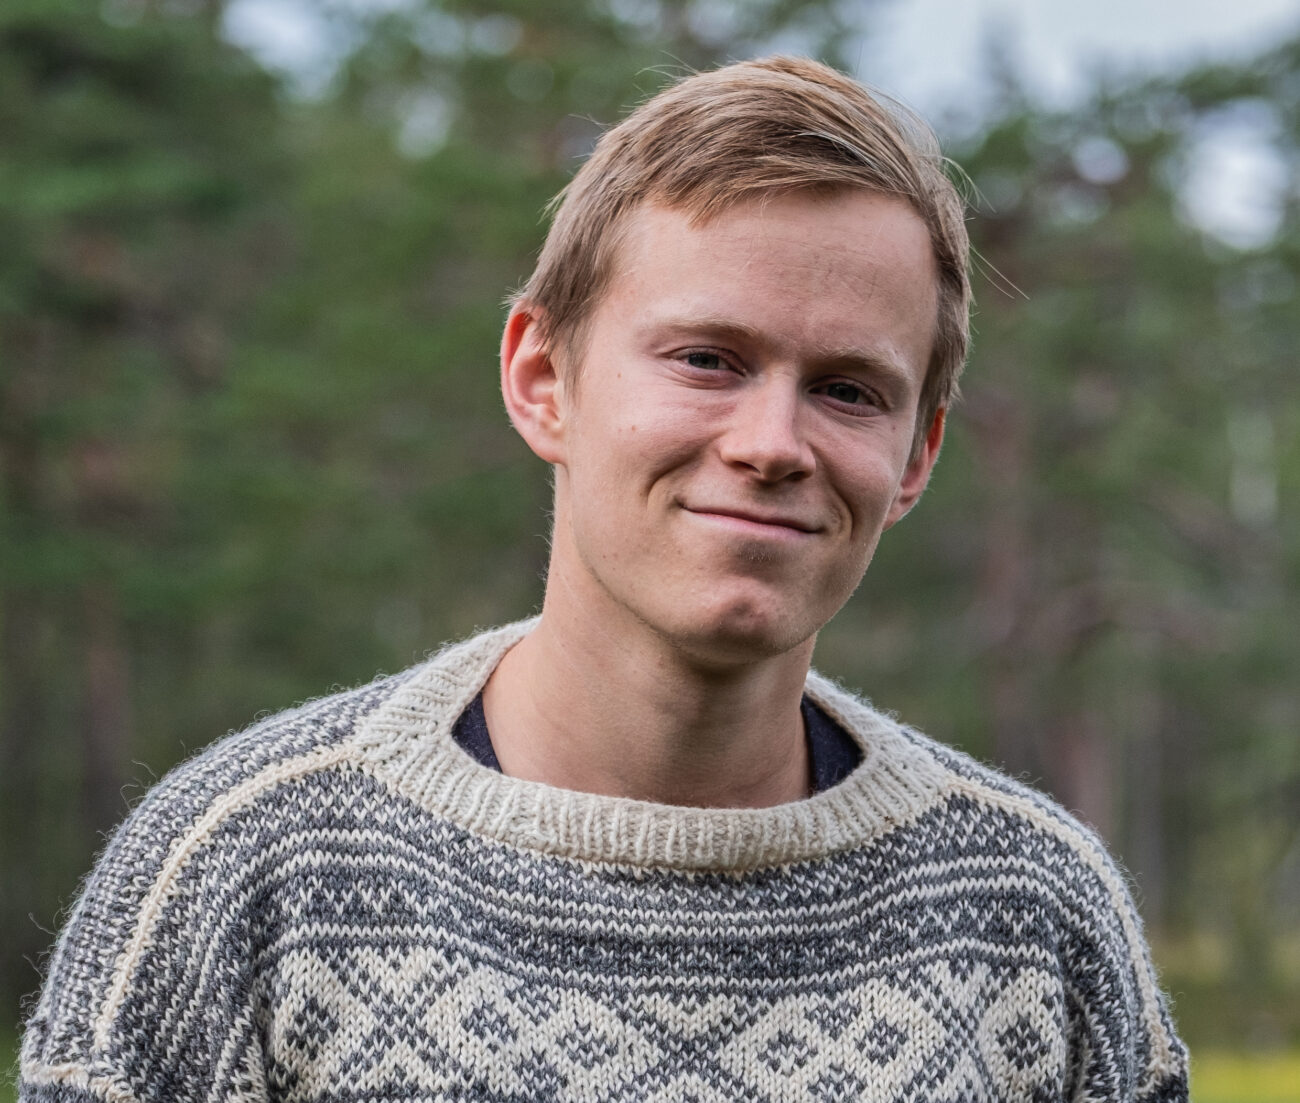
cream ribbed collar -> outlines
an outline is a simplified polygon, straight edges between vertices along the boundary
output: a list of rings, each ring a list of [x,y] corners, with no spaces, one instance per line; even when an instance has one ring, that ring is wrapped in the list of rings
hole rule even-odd
[[[443,650],[418,669],[364,723],[352,742],[363,766],[426,810],[500,842],[583,861],[686,870],[746,870],[812,859],[863,844],[922,813],[940,799],[953,778],[919,743],[901,733],[896,723],[815,673],[810,673],[805,691],[860,744],[864,759],[849,777],[830,789],[803,800],[764,809],[710,809],[681,807],[572,791],[502,775],[475,762],[451,737],[455,721],[483,686],[505,652],[534,626],[532,619],[489,631]]]

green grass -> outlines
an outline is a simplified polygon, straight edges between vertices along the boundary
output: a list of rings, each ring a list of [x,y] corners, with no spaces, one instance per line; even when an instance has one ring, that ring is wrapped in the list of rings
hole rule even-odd
[[[1300,1051],[1255,1054],[1224,1051],[1195,1052],[1192,1061],[1192,1098],[1195,1103],[1300,1103]]]

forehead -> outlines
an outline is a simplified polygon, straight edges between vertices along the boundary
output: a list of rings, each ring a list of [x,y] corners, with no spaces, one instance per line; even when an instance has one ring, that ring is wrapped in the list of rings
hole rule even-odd
[[[706,220],[694,220],[686,210],[645,203],[628,217],[615,255],[611,278],[591,322],[632,326],[655,324],[666,319],[723,321],[793,350],[884,347],[925,372],[937,322],[937,269],[928,229],[913,208],[902,199],[863,189],[823,195],[804,192],[763,196],[737,203]]]

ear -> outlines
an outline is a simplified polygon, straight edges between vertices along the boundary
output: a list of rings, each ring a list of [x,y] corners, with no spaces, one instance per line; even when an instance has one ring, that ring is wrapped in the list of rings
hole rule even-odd
[[[925,489],[938,456],[943,440],[947,409],[940,407],[936,412],[918,452],[909,462],[905,470],[897,493],[887,516],[885,528],[891,527],[905,516],[917,502]]]
[[[501,384],[505,407],[513,425],[535,454],[550,464],[562,463],[564,387],[544,338],[537,310],[521,302],[512,308],[506,323],[501,344]]]

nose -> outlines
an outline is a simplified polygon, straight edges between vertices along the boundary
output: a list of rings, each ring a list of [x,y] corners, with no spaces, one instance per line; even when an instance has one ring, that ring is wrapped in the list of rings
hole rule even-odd
[[[804,413],[798,386],[794,380],[775,374],[767,378],[753,381],[739,398],[720,442],[721,457],[729,465],[748,469],[763,481],[771,482],[808,477],[815,467],[815,458],[801,423]]]

